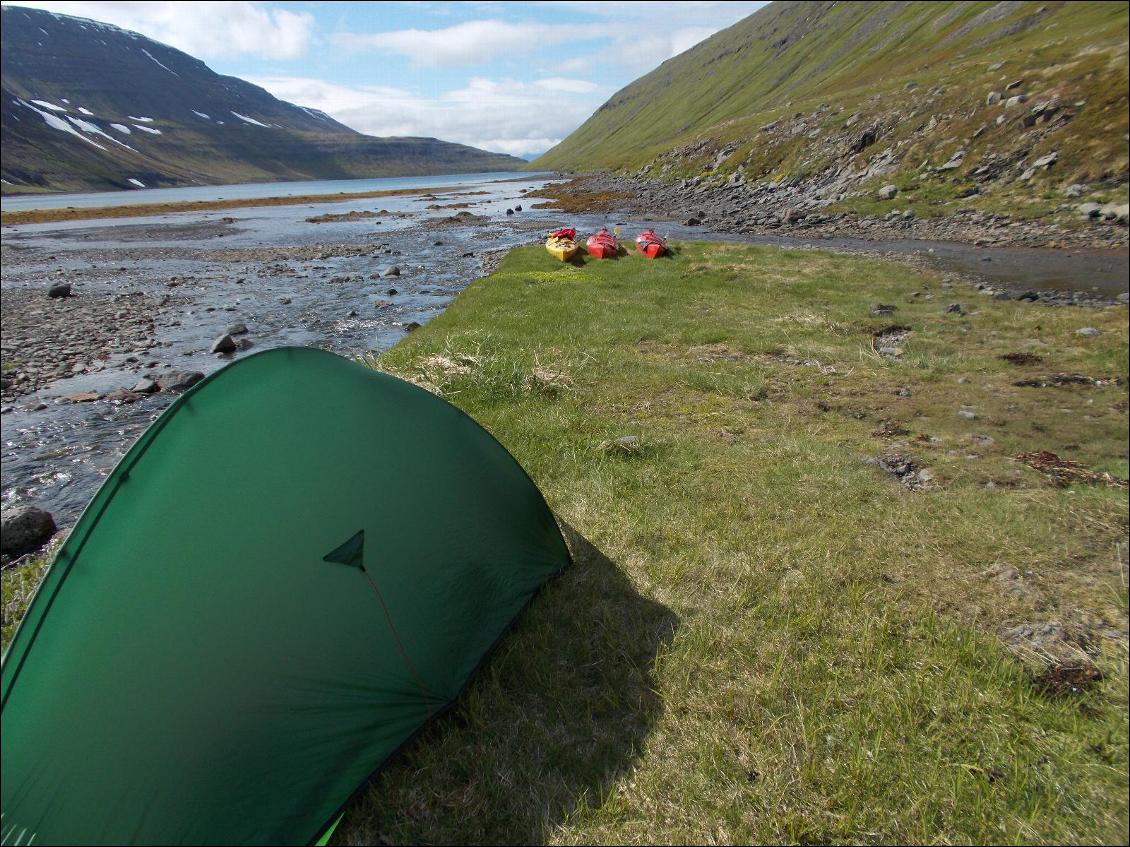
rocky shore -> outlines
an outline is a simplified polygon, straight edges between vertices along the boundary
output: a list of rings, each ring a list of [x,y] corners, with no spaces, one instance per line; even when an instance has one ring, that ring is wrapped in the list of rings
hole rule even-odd
[[[689,226],[705,226],[714,231],[750,234],[777,234],[818,238],[913,239],[962,242],[983,246],[1045,247],[1083,249],[1126,249],[1128,241],[1126,206],[1105,206],[1065,202],[1063,211],[1077,219],[1077,223],[1027,219],[966,208],[944,217],[919,217],[909,210],[893,210],[881,216],[829,211],[804,184],[748,183],[737,174],[725,181],[698,177],[667,183],[640,176],[619,176],[603,173],[580,176],[565,184],[548,187],[535,195],[565,202],[565,206],[590,203],[651,219],[676,221]],[[894,185],[883,188],[893,198]]]

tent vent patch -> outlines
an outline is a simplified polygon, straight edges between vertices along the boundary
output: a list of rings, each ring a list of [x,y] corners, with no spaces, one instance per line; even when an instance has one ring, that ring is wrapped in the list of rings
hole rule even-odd
[[[363,528],[338,547],[323,557],[323,561],[331,563],[338,563],[358,568],[361,572],[365,570],[363,562],[364,546],[364,532]]]

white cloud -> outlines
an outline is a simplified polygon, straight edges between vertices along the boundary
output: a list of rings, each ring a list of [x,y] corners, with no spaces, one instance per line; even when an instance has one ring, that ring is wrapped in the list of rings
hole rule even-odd
[[[98,2],[42,2],[38,0],[21,0],[19,4],[63,14],[85,17],[135,31],[203,59],[242,56],[254,56],[273,59],[292,59],[304,55],[312,39],[314,18],[311,14],[271,8],[263,3],[249,2]]]
[[[461,65],[481,65],[505,56],[528,55],[545,46],[579,39],[576,27],[567,25],[512,23],[501,20],[475,20],[436,30],[409,29],[368,34],[338,33],[334,35],[335,42],[347,49],[377,48],[408,57],[415,65],[422,67],[449,67]]]
[[[403,89],[385,86],[345,86],[309,78],[274,76],[249,79],[282,99],[304,106],[320,109],[343,123],[366,134],[381,136],[427,136],[524,157],[542,152],[560,141],[588,117],[593,108],[593,96],[608,96],[592,83],[561,78],[549,78],[524,82],[510,79],[496,80],[473,76],[464,86],[428,98]]]

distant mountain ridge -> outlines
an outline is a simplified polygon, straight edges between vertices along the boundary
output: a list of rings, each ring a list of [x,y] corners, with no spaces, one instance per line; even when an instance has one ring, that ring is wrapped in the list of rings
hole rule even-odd
[[[109,24],[6,4],[2,9],[2,52],[0,56],[0,176],[4,193],[53,190],[82,191],[146,187],[305,179],[333,179],[514,170],[524,164],[523,160],[431,138],[365,136],[322,112],[288,103],[243,80],[214,73],[203,62],[176,49]]]
[[[1074,182],[1115,199],[1124,197],[1127,178],[1127,3],[1121,2],[794,2],[779,0],[684,52],[614,94],[582,126],[532,164],[531,168],[585,171],[608,170],[642,179],[686,183],[690,189],[728,188],[739,194],[773,186],[786,204],[813,207],[876,201],[881,188],[893,186],[900,202],[953,203],[978,195],[985,208],[1014,207],[1017,197],[1036,215],[1053,209]],[[1053,194],[1040,206],[1038,194]]]

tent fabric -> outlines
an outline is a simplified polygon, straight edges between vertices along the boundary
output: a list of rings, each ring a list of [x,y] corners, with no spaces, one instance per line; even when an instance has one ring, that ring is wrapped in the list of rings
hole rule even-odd
[[[545,500],[517,462],[482,428],[453,405],[409,383],[316,349],[278,348],[230,364],[182,395],[142,436],[105,482],[60,550],[3,660],[3,843],[192,843],[196,844],[307,843],[323,836],[349,797],[397,749],[457,697],[481,661],[541,585],[570,561],[567,549]]]

